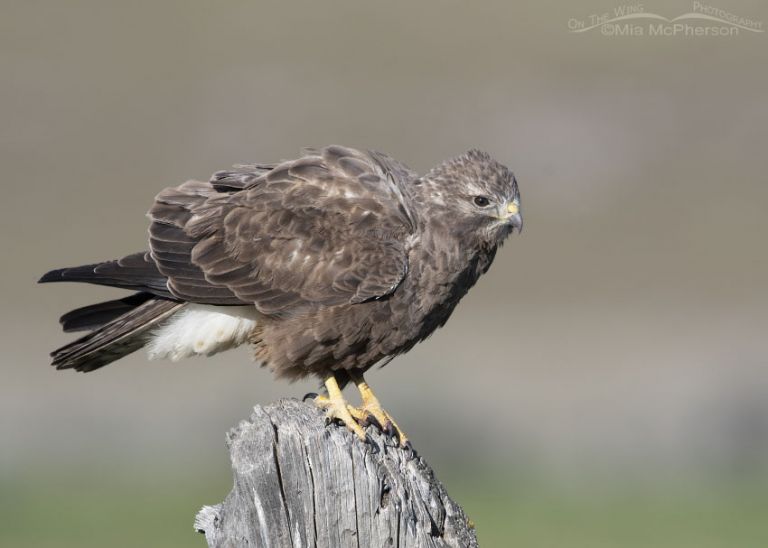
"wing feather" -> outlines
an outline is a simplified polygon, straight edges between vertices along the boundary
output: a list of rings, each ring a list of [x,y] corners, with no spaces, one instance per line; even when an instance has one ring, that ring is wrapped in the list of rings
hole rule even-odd
[[[159,271],[168,278],[168,288],[176,297],[186,300],[229,304],[254,303],[262,313],[281,314],[308,306],[354,303],[384,297],[394,291],[407,272],[408,238],[415,228],[402,188],[413,173],[384,155],[333,146],[255,173],[219,172],[210,183],[189,182],[161,193],[151,211],[150,248]]]

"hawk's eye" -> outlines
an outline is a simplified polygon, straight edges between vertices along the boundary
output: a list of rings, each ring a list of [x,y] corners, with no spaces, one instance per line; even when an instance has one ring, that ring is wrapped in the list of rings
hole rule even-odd
[[[478,206],[479,207],[487,207],[490,203],[490,201],[487,197],[483,196],[475,196],[473,200],[474,204]]]

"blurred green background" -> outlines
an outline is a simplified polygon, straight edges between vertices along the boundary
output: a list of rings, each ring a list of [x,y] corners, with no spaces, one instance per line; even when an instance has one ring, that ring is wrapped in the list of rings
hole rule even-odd
[[[600,32],[569,33],[568,20],[613,11],[618,1],[542,2],[518,5],[502,1],[321,1],[49,2],[5,0],[0,8],[0,161],[3,168],[0,224],[3,264],[0,340],[4,353],[0,386],[0,546],[204,546],[191,523],[199,506],[221,501],[231,486],[223,434],[257,404],[315,389],[314,382],[280,384],[252,363],[245,349],[208,359],[178,363],[150,362],[140,353],[90,375],[53,371],[46,353],[71,338],[59,332],[56,317],[72,308],[119,294],[103,287],[35,286],[38,276],[49,269],[113,258],[146,247],[146,211],[158,190],[239,163],[292,157],[300,147],[337,143],[382,150],[422,171],[473,146],[485,149],[514,170],[521,186],[527,230],[512,238],[443,331],[369,378],[382,399],[472,518],[483,546],[732,548],[768,546],[768,214],[768,35],[746,32],[730,37],[606,36]],[[765,2],[726,0],[712,6],[759,21],[768,21]],[[690,1],[655,1],[642,8],[671,18],[691,10]]]

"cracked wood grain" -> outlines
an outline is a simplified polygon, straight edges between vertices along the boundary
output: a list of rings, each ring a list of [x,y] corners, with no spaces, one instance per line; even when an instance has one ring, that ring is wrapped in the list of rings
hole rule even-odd
[[[292,400],[283,400],[264,406],[257,406],[248,421],[243,421],[227,434],[234,480],[233,489],[221,504],[203,507],[195,519],[195,529],[205,534],[209,547],[224,548],[247,547],[299,548],[438,547],[477,547],[476,535],[462,509],[449,496],[421,456],[414,456],[374,429],[367,429],[379,451],[360,441],[344,427],[325,424],[324,414],[313,405]]]

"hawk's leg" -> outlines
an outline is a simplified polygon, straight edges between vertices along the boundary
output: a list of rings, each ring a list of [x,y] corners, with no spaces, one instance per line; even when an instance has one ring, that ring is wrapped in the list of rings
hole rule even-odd
[[[397,435],[400,445],[404,447],[409,446],[409,442],[407,437],[388,412],[383,409],[379,401],[365,380],[362,373],[357,371],[349,371],[348,373],[351,379],[356,385],[360,393],[362,400],[362,406],[356,409],[351,413],[356,419],[364,424],[372,422],[371,417],[379,424],[384,432]]]
[[[326,410],[326,415],[329,420],[338,419],[362,440],[366,441],[366,435],[363,429],[356,421],[351,414],[347,403],[343,396],[335,376],[332,372],[323,381],[328,392],[328,396],[321,395],[316,397],[314,401],[320,407]]]

